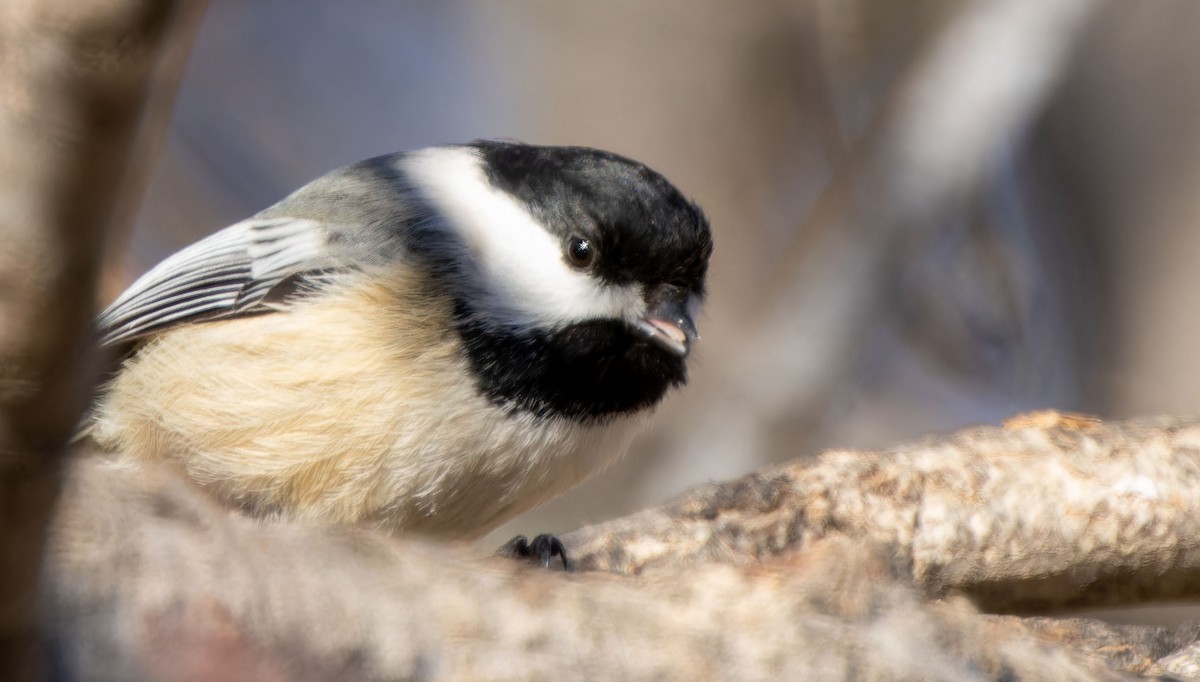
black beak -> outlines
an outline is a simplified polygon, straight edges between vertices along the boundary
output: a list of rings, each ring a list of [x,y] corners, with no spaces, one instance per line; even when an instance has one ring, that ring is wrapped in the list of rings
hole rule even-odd
[[[671,285],[660,285],[649,292],[647,296],[647,309],[643,317],[634,324],[635,329],[648,340],[663,349],[681,358],[687,356],[693,343],[699,338],[694,323],[688,310],[689,292],[682,288]]]

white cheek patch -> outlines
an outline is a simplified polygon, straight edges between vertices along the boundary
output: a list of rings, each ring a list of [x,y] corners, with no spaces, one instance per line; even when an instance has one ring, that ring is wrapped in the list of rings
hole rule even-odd
[[[492,186],[485,175],[479,155],[470,148],[431,148],[408,155],[404,168],[419,191],[440,210],[447,220],[447,229],[457,229],[476,260],[484,280],[482,289],[489,298],[479,309],[498,323],[553,328],[590,319],[620,319],[633,322],[645,311],[641,287],[608,285],[566,264],[559,239],[543,228],[530,212],[509,194]]]

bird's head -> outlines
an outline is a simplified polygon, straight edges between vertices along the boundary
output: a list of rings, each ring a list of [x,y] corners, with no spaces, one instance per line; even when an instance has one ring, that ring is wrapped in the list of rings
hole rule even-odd
[[[694,319],[703,298],[712,242],[708,223],[701,210],[659,174],[640,163],[608,152],[582,147],[546,147],[504,142],[476,142],[469,145],[433,148],[406,155],[402,168],[415,190],[429,205],[431,219],[422,236],[454,290],[456,324],[482,389],[492,400],[541,416],[595,421],[652,407],[672,387],[686,382],[686,361],[698,336]]]

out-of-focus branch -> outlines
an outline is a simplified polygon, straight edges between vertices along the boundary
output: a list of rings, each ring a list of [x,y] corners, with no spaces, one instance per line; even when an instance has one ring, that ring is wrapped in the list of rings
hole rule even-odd
[[[1002,145],[1015,139],[1041,107],[1068,63],[1066,59],[1101,0],[979,0],[963,4],[921,57],[909,69],[879,113],[874,129],[833,183],[803,229],[797,231],[796,245],[783,261],[775,285],[766,290],[755,331],[730,375],[755,390],[737,392],[736,402],[752,401],[755,414],[772,415],[783,409],[804,415],[828,394],[826,377],[842,375],[833,357],[853,362],[854,354],[846,352],[846,343],[863,337],[862,328],[880,309],[873,302],[887,295],[884,262],[903,233],[937,228],[936,216],[949,214],[966,192],[980,184],[989,160]],[[813,334],[819,334],[829,345],[803,354],[794,351],[814,345]],[[816,228],[826,244],[814,244],[810,233]],[[763,391],[770,386],[785,393]],[[781,371],[791,380],[778,380]]]
[[[6,4],[0,19],[0,190],[3,194],[0,237],[6,247],[0,255],[0,408],[0,461],[9,464],[31,454],[57,450],[64,442],[90,392],[85,378],[93,375],[88,331],[95,311],[95,282],[114,210],[129,203],[127,195],[138,191],[126,183],[130,173],[147,159],[130,157],[147,112],[164,117],[167,107],[145,111],[164,41],[175,27],[184,2],[18,0]]]
[[[0,448],[0,668],[14,678],[39,674],[33,636],[36,575],[44,529],[57,491],[57,456],[86,402],[96,370],[89,331],[95,307],[95,286],[106,239],[118,212],[127,220],[137,187],[131,178],[154,144],[137,144],[141,123],[149,116],[165,117],[167,97],[148,110],[148,94],[156,81],[171,81],[160,69],[163,47],[172,34],[181,39],[184,54],[202,3],[131,0],[12,0],[0,9]]]
[[[1068,57],[1101,0],[979,0],[962,4],[921,56],[911,65],[875,117],[869,136],[855,144],[854,154],[808,216],[760,297],[760,304],[735,353],[725,359],[721,389],[708,391],[712,397],[687,416],[694,428],[680,429],[666,458],[683,468],[692,453],[707,453],[714,442],[728,449],[743,448],[750,453],[725,453],[733,461],[761,461],[763,439],[781,420],[794,424],[797,415],[817,415],[852,366],[861,361],[860,347],[888,310],[890,263],[902,239],[941,227],[947,216],[957,215],[968,192],[980,186],[996,152],[1019,137],[1042,106],[1069,62]]]

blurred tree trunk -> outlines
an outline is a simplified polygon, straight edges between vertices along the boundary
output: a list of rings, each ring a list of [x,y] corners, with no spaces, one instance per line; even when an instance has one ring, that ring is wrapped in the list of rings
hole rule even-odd
[[[46,675],[36,642],[36,584],[44,531],[57,494],[59,456],[89,396],[98,368],[89,332],[95,309],[96,281],[109,233],[123,231],[130,221],[150,157],[162,136],[169,104],[202,3],[155,0],[8,0],[0,10],[0,469],[0,667],[9,679],[34,678]]]

